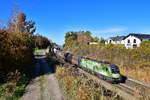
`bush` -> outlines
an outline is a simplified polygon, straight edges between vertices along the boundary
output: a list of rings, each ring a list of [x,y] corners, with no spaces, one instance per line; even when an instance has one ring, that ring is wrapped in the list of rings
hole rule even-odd
[[[26,21],[26,17],[24,13],[19,13],[15,18],[15,20],[13,17],[11,22],[10,20],[8,27],[4,29],[5,28],[0,28],[0,99],[5,100],[18,100],[20,96],[24,93],[24,90],[26,86],[31,78],[33,69],[34,57],[33,53],[34,47],[34,41],[33,34],[35,31],[34,25],[35,23],[31,21]]]
[[[28,65],[33,61],[33,43],[31,42],[34,42],[32,38],[32,36],[30,36],[24,33],[10,33],[6,31],[2,31],[1,29],[0,34],[0,39],[3,41],[0,41],[0,72],[4,77],[7,73],[11,72],[15,72],[13,71],[19,70],[20,72],[24,72],[27,70],[25,70]],[[17,34],[19,35],[16,35]]]
[[[8,27],[0,30],[0,80],[6,81],[8,77],[6,76],[9,74],[11,76],[10,73],[18,71],[22,74],[26,74],[27,70],[29,66],[33,61],[33,57],[34,42],[33,33],[35,30],[34,25],[35,23],[31,21],[26,21],[26,17],[24,13],[20,13],[15,17],[11,19],[13,20],[8,23]],[[13,78],[8,78],[14,80],[17,77],[12,77]]]

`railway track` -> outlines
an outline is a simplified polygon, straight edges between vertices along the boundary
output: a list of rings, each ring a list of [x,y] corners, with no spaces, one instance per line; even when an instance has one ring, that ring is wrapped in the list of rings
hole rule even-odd
[[[123,85],[123,83],[119,83],[122,85],[127,86],[133,90],[140,95],[140,96],[149,98],[150,100],[150,85],[148,84],[146,84],[142,82],[129,77],[127,77],[126,81]]]
[[[91,78],[96,80],[107,89],[108,89],[112,91],[114,91],[119,95],[125,99],[130,100],[144,99],[145,100],[145,99],[148,100],[150,99],[150,87],[149,85],[133,79],[131,81],[131,78],[127,78],[125,82],[126,83],[112,84],[107,82],[101,79],[96,76],[95,76],[92,74],[87,72],[80,68],[78,68],[80,72],[86,74],[86,75],[91,77]]]
[[[82,73],[83,73],[91,78],[95,80],[101,85],[105,88],[116,93],[118,95],[127,100],[135,100],[138,98],[134,96],[134,91],[131,89],[126,87],[119,84],[112,84],[105,81],[101,79],[96,76],[92,75],[92,74],[87,72],[80,68],[78,68],[79,72]]]
[[[150,85],[148,84],[146,84],[140,81],[133,79],[129,77],[126,77],[126,79],[125,83],[113,84],[109,83],[104,80],[100,79],[97,75],[96,77],[93,73],[90,73],[79,67],[75,68],[79,71],[78,72],[82,73],[89,77],[90,77],[95,80],[101,85],[107,89],[114,92],[118,95],[122,97],[123,99],[128,100],[135,100],[139,99],[146,100],[150,100]],[[64,63],[66,63],[70,65],[71,66],[75,66],[71,64],[63,61],[62,59],[60,61]]]

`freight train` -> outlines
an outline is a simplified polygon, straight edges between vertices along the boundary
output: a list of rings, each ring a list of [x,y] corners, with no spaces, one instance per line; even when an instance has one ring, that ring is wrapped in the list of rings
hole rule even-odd
[[[54,48],[54,52],[56,55],[57,56],[64,59],[65,61],[75,65],[89,72],[92,72],[93,73],[100,78],[107,81],[107,82],[114,83],[119,83],[124,81],[124,80],[121,74],[120,73],[119,69],[115,64],[111,64],[107,62],[105,62],[93,60],[89,58],[76,55],[73,54],[68,52],[64,52],[64,51],[57,48]]]

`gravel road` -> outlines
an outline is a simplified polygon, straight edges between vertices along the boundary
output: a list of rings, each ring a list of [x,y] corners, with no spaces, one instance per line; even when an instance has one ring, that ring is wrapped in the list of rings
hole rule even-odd
[[[20,100],[64,100],[64,98],[59,87],[57,80],[54,74],[53,72],[52,74],[52,70],[51,68],[48,64],[44,56],[39,56],[41,57],[36,57],[37,61],[36,62],[35,71],[33,77],[33,78],[27,87],[24,94]],[[40,62],[42,62],[43,72],[44,70],[44,75],[40,75]]]

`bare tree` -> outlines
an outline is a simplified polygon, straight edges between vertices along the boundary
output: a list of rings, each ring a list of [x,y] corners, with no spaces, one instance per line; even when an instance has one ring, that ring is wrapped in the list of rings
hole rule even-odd
[[[26,15],[22,12],[19,10],[19,6],[18,5],[14,5],[14,8],[11,16],[8,22],[8,29],[9,31],[18,32],[16,33],[20,32],[24,33],[33,34],[36,30],[36,28],[34,28],[35,24],[36,23],[31,20],[30,21],[26,21]]]
[[[15,3],[13,7],[13,9],[11,15],[8,20],[8,30],[15,31],[17,30],[17,26],[15,26],[17,23],[17,17],[21,11],[20,12],[19,6]]]

